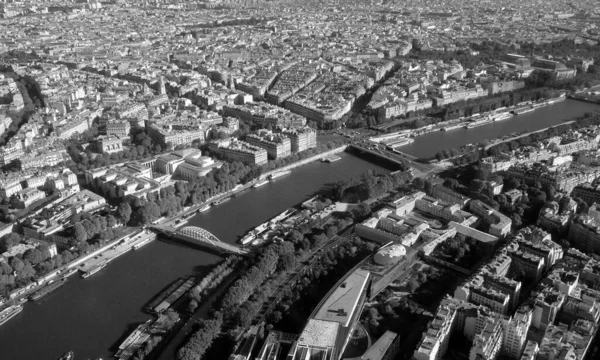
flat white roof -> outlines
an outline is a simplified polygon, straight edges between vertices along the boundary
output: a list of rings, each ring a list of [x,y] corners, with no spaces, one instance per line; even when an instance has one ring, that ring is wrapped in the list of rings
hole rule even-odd
[[[345,327],[348,326],[360,297],[365,288],[369,276],[369,272],[363,269],[358,269],[351,274],[329,295],[314,317],[313,319],[336,322]]]
[[[306,346],[310,348],[316,347],[319,348],[334,348],[340,324],[336,322],[324,321],[320,320],[310,319],[298,340],[298,346]]]

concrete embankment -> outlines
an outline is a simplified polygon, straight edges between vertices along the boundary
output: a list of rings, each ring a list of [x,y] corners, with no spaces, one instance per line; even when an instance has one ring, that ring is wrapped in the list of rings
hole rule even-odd
[[[76,267],[90,259],[98,255],[103,253],[120,242],[122,240],[127,239],[134,235],[133,231],[132,233],[126,235],[118,239],[114,240],[90,253],[75,260],[68,264],[67,268],[71,269]]]
[[[496,142],[495,142],[484,147],[485,150],[487,150],[492,147],[493,147],[502,143],[513,141],[533,134],[536,133],[542,132],[552,128],[570,124],[576,122],[575,120],[571,120],[573,121],[568,121],[560,124],[547,127],[538,130],[525,133]]]
[[[600,97],[596,96],[589,96],[580,94],[576,94],[574,95],[569,95],[568,98],[579,101],[591,103],[596,104],[600,104]]]
[[[87,272],[91,270],[105,261],[109,262],[132,250],[135,245],[148,243],[156,239],[156,234],[148,231],[144,231],[137,233],[132,233],[122,238],[117,240],[118,242],[112,242],[108,248],[104,247],[104,250],[97,254],[92,258],[88,257],[88,261],[85,262],[85,265],[82,264],[79,268],[80,271]]]
[[[315,161],[317,161],[327,156],[343,152],[347,149],[348,145],[344,145],[337,148],[320,153],[299,161],[265,173],[261,174],[260,179],[261,180],[265,179],[272,174],[293,169]]]

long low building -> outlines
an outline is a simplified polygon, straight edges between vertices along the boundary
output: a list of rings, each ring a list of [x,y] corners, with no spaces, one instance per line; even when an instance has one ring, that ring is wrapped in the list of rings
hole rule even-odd
[[[370,273],[362,269],[356,269],[348,274],[332,289],[315,309],[298,339],[292,346],[286,359],[293,360],[317,359],[324,360],[340,360],[357,324],[366,298]]]

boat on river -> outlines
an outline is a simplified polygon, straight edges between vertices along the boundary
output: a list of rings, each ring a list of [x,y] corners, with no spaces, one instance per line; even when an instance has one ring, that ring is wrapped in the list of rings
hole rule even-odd
[[[224,197],[226,198],[222,198],[214,202],[214,205],[219,205],[225,202],[230,200],[232,198],[230,197]]]
[[[21,304],[17,305],[14,305],[7,308],[1,311],[0,312],[0,326],[4,324],[17,315],[23,310],[23,306]]]
[[[439,130],[444,131],[449,131],[461,128],[463,127],[463,124],[461,123],[457,123],[459,124],[450,125],[443,127]]]
[[[494,121],[500,121],[508,119],[513,117],[514,115],[508,112],[504,112],[502,113],[501,113],[494,115]]]
[[[241,245],[245,245],[255,240],[256,238],[256,234],[254,230],[250,230],[240,241]]]
[[[205,205],[200,208],[199,208],[197,212],[200,213],[204,212],[210,209],[211,207],[211,205],[209,204],[207,204]]]
[[[465,127],[465,128],[470,129],[484,125],[491,123],[494,120],[491,118],[485,118],[483,119],[468,123]]]
[[[82,278],[87,278],[95,274],[107,266],[108,262],[106,260],[91,270],[87,272],[82,275]]]
[[[268,179],[264,179],[264,180],[258,182],[253,185],[253,188],[258,188],[267,184],[269,181]]]
[[[269,176],[270,180],[274,180],[280,177],[287,175],[291,173],[291,170],[286,170],[288,171],[283,171],[272,174]]]
[[[32,294],[29,298],[32,301],[36,301],[56,290],[60,287],[65,284],[68,279],[65,277],[58,281],[51,283],[39,290]]]

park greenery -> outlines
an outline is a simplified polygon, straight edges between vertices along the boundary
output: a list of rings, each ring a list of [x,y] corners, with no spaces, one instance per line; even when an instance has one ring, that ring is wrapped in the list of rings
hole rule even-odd
[[[440,259],[461,267],[468,269],[472,268],[476,264],[479,259],[477,252],[478,241],[461,234],[457,234],[456,236],[445,241],[437,246],[432,254],[432,256],[440,258]]]
[[[51,255],[48,246],[42,245],[34,249],[30,249],[21,254],[9,257],[6,261],[0,261],[0,297],[5,296],[16,288],[26,285],[39,276],[47,273],[71,261],[75,258],[75,254],[69,251],[65,251],[53,257]],[[22,236],[14,232],[0,238],[0,253],[21,242]]]
[[[248,260],[248,271],[232,284],[223,297],[218,307],[219,311],[214,311],[209,319],[202,321],[200,326],[179,350],[176,358],[180,360],[199,359],[205,355],[215,340],[224,332],[233,327],[247,326],[256,315],[262,304],[270,294],[269,288],[275,286],[268,279],[285,275],[294,268],[296,264],[295,260],[302,256],[302,251],[294,251],[294,246],[289,242],[269,244],[260,254]],[[302,279],[278,305],[276,310],[269,317],[269,323],[276,323],[281,322],[283,311],[301,299],[309,300],[301,295],[306,293],[309,284],[315,285],[320,283],[324,276],[328,276],[329,280],[321,284],[321,289],[319,293],[311,292],[311,297],[310,303],[313,308],[319,300],[335,282],[357,263],[374,249],[374,245],[359,240],[343,244],[320,254],[320,260],[311,263],[311,272],[306,274]],[[309,306],[303,313],[309,314],[311,310]],[[301,320],[297,318],[296,327],[300,324]],[[305,306],[310,305],[306,301]]]
[[[98,126],[94,123],[88,130],[69,139],[66,144],[67,151],[71,158],[66,165],[76,174],[82,173],[83,171],[134,160],[141,160],[161,153],[171,148],[164,149],[160,144],[154,143],[144,128],[133,128],[130,133],[130,141],[129,145],[123,147],[123,151],[112,153],[98,154],[93,151],[94,147],[89,144],[98,137]]]
[[[241,259],[240,257],[233,255],[227,257],[225,260],[215,267],[206,275],[203,278],[198,284],[188,291],[187,295],[189,299],[188,308],[188,312],[191,313],[195,312],[202,300],[208,293],[208,292],[216,287],[237,268]]]
[[[16,115],[8,129],[0,135],[0,145],[3,145],[14,136],[22,125],[26,123],[30,117],[34,114],[36,106],[40,106],[43,102],[39,87],[33,78],[29,76],[21,76],[12,71],[12,68],[0,65],[0,74],[14,79],[23,99],[24,106],[22,111]]]
[[[362,174],[360,178],[355,178],[340,181],[334,185],[333,192],[333,198],[337,201],[359,202],[364,200],[377,198],[393,190],[410,183],[412,179],[412,175],[408,172],[396,172],[385,175],[376,174],[374,171],[370,170]]]
[[[301,332],[306,320],[321,300],[336,283],[341,278],[357,264],[372,253],[377,248],[375,244],[356,238],[320,255],[319,260],[310,264],[310,271],[306,271],[303,277],[287,290],[286,294],[277,304],[273,311],[267,315],[267,323],[279,330],[294,333]]]

